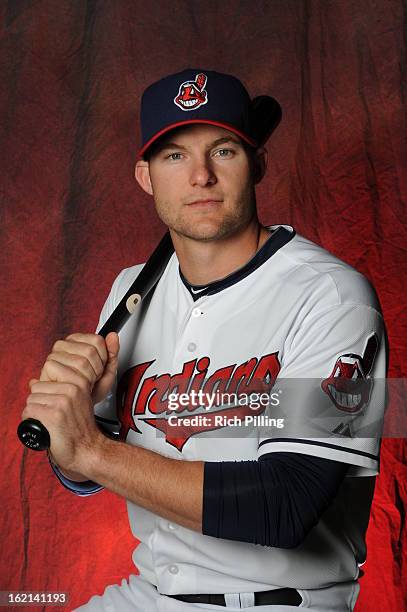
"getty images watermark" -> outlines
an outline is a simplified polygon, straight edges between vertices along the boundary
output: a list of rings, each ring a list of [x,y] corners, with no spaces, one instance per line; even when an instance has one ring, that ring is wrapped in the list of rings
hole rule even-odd
[[[168,417],[168,426],[173,427],[238,427],[243,426],[266,427],[274,427],[280,429],[284,427],[284,418],[275,418],[265,414],[248,414],[243,411],[249,409],[254,412],[263,412],[265,408],[270,406],[277,407],[280,403],[280,392],[266,393],[226,393],[222,392],[207,393],[202,390],[197,391],[192,390],[188,393],[169,393],[168,398],[167,410],[179,412],[185,409],[192,411],[202,408],[208,411],[214,408],[225,408],[232,406],[236,408],[233,414],[227,414],[223,411],[217,414],[213,413],[209,416],[203,413],[196,414],[188,417],[173,414]]]

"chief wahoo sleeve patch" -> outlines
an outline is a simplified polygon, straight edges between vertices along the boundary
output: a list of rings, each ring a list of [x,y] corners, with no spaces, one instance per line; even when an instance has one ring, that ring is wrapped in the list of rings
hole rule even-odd
[[[373,379],[370,375],[373,367],[374,360],[378,350],[379,345],[378,336],[375,333],[368,338],[363,355],[349,353],[341,355],[337,360],[329,377],[322,382],[321,387],[328,395],[338,410],[350,413],[356,413],[362,410],[366,406],[369,401],[372,389]]]

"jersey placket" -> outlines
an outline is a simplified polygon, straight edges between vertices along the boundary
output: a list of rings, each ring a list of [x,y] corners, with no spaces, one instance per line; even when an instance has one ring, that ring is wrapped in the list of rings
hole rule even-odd
[[[188,361],[200,351],[200,342],[202,338],[203,318],[205,315],[205,305],[207,298],[204,297],[192,303],[184,318],[179,328],[177,345],[175,348],[173,362],[173,371],[177,371],[179,367],[184,361]]]
[[[186,579],[189,581],[195,576],[193,559],[191,555],[188,577],[185,576],[185,563],[188,550],[193,551],[194,534],[165,519],[159,519],[156,526],[156,532],[154,540],[154,557],[159,558],[168,558],[168,563],[157,571],[158,584],[164,592],[170,592],[178,589],[175,585],[179,585],[178,591],[183,592]],[[175,347],[172,365],[172,372],[179,372],[183,363],[190,361],[203,354],[201,348],[201,341],[203,333],[203,318],[205,314],[205,305],[207,298],[203,297],[191,304],[178,328],[177,343]],[[180,543],[180,530],[182,533],[183,551],[181,564],[174,554]],[[185,540],[186,538],[191,540],[188,544]],[[173,551],[170,556],[167,551]]]

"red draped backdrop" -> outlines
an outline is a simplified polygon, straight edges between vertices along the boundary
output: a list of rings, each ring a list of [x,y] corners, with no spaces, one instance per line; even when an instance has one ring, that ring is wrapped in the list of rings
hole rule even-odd
[[[107,491],[90,498],[77,498],[61,487],[51,473],[44,454],[24,450],[15,435],[31,377],[35,377],[54,340],[74,331],[93,331],[111,282],[122,268],[145,260],[165,229],[155,215],[152,202],[136,185],[133,172],[139,135],[138,116],[140,95],[145,86],[167,73],[197,66],[237,74],[253,94],[273,94],[283,106],[283,121],[268,144],[270,168],[258,191],[260,218],[265,223],[287,223],[312,240],[318,242],[365,274],[377,288],[387,325],[390,345],[390,376],[401,378],[406,374],[406,328],[403,304],[406,279],[406,105],[406,2],[402,0],[205,0],[161,0],[150,3],[138,0],[0,0],[0,110],[1,174],[0,195],[1,319],[0,384],[2,441],[0,590],[53,590],[71,593],[70,609],[132,572],[131,553],[133,547],[123,501]],[[368,556],[357,612],[402,610],[406,591],[406,444],[402,437],[383,441],[382,460],[368,532]]]

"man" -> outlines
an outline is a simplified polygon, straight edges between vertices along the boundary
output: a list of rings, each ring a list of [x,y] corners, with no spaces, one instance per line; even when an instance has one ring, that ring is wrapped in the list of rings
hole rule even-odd
[[[63,484],[83,496],[105,487],[127,499],[132,533],[141,541],[133,556],[141,576],[108,588],[102,597],[94,597],[80,610],[190,611],[232,609],[290,610],[300,606],[314,610],[352,610],[359,591],[359,567],[366,555],[364,539],[378,464],[380,425],[385,397],[379,382],[386,370],[385,331],[376,295],[364,277],[343,262],[298,234],[288,225],[260,226],[256,211],[255,185],[263,178],[268,158],[263,145],[279,120],[279,104],[265,95],[251,101],[241,82],[229,75],[198,69],[171,75],[150,86],[143,95],[141,115],[143,142],[135,173],[139,185],[154,198],[157,213],[169,229],[175,250],[151,298],[131,318],[119,336],[113,332],[104,339],[95,334],[73,334],[55,344],[42,369],[40,380],[33,380],[23,417],[39,418],[51,433],[51,464]],[[140,271],[141,265],[123,270],[116,279],[101,314],[99,330]],[[103,435],[95,423],[94,409],[99,423],[120,434],[120,442]]]

